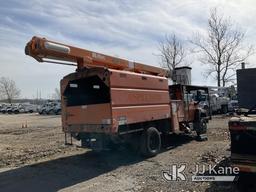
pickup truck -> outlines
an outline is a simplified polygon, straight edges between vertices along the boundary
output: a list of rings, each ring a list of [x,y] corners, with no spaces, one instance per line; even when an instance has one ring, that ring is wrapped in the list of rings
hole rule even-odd
[[[209,110],[209,111],[211,114],[216,113],[221,113],[226,114],[228,112],[229,108],[229,98],[220,96],[217,94],[210,94],[210,99],[209,97],[210,103],[210,105],[206,94],[201,94],[199,99],[198,97],[197,100],[200,101],[199,104],[200,107],[204,109]]]

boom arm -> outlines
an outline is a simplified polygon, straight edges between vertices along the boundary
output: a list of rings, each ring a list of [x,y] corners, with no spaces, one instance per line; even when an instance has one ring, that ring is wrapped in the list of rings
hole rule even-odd
[[[132,71],[140,73],[145,73],[154,75],[165,76],[167,75],[167,70],[160,68],[146,65],[118,58],[79,48],[48,40],[44,38],[37,37],[33,37],[27,44],[25,48],[25,54],[29,55],[35,59],[40,62],[50,62],[63,64],[62,61],[67,62],[71,62],[77,66],[77,71],[85,68],[96,67],[105,67],[115,69],[125,70]]]

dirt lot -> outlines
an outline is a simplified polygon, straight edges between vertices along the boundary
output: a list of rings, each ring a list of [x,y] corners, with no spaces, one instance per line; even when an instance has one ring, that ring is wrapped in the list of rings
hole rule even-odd
[[[61,122],[59,116],[40,116],[36,114],[24,114],[20,115],[0,115],[0,191],[97,191],[101,192],[108,191],[185,191],[237,191],[237,185],[229,182],[191,182],[191,170],[196,164],[229,165],[230,148],[229,135],[227,127],[228,117],[216,117],[209,123],[208,136],[208,141],[202,142],[195,141],[194,136],[170,136],[170,142],[166,144],[162,151],[158,156],[146,159],[141,157],[136,153],[127,149],[120,149],[120,151],[96,153],[89,150],[80,148],[78,141],[72,146],[64,146],[64,135],[61,130]],[[162,170],[169,170],[172,164],[184,162],[189,168],[186,172],[188,181],[165,181],[162,176]]]

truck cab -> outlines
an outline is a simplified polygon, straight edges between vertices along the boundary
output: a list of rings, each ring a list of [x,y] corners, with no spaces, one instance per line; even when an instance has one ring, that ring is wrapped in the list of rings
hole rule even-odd
[[[207,138],[206,133],[207,126],[206,125],[211,118],[211,114],[209,113],[207,109],[205,109],[200,106],[201,96],[205,94],[205,98],[209,103],[209,92],[208,87],[190,85],[186,85],[176,84],[177,85],[173,85],[169,86],[170,99],[171,101],[172,115],[174,115],[176,110],[178,122],[175,126],[177,130],[180,130],[180,127],[185,127],[195,131],[200,139],[205,139]],[[209,104],[209,108],[211,107]],[[174,118],[173,121],[175,121]]]

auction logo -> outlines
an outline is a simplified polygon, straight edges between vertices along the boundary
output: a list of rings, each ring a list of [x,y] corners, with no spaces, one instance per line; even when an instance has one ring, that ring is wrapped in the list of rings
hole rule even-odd
[[[185,181],[186,179],[186,177],[184,173],[183,172],[186,168],[186,164],[182,164],[178,166],[179,165],[173,164],[175,165],[172,165],[170,170],[168,171],[162,171],[162,175],[165,180],[170,181],[176,181],[180,180],[181,181]]]
[[[207,165],[200,165],[196,164],[193,170],[188,170],[193,173],[192,174],[191,180],[194,181],[233,181],[237,179],[238,177],[239,172],[239,168],[237,167],[226,167]],[[175,164],[170,167],[170,170],[166,171],[162,171],[162,177],[167,181],[186,181],[187,177],[185,173],[184,173],[187,168],[187,164],[183,163],[179,165]]]

